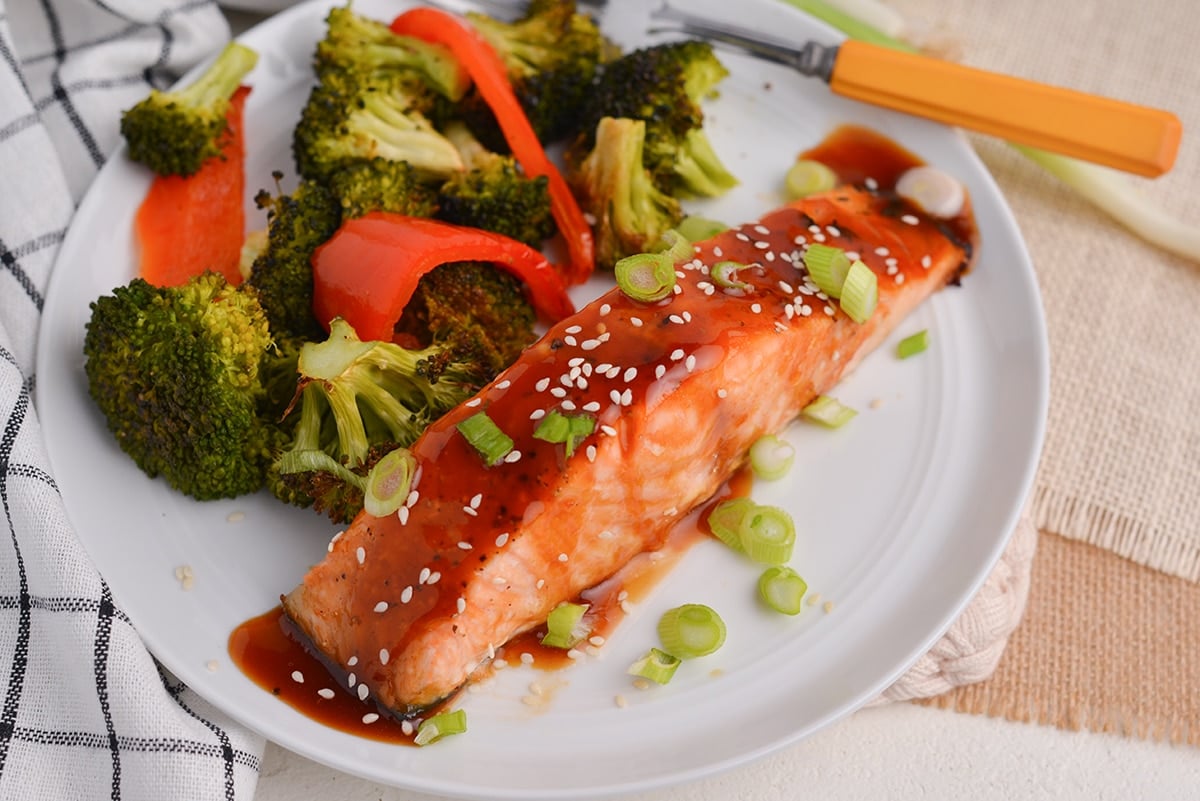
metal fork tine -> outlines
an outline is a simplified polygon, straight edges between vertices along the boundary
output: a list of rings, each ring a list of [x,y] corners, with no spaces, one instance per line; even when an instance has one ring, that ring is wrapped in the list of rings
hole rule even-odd
[[[755,31],[701,17],[675,8],[665,2],[650,15],[652,19],[674,23],[674,26],[652,27],[650,33],[678,32],[712,41],[797,70],[803,75],[821,78],[828,82],[831,76],[837,48],[810,41],[798,48]]]

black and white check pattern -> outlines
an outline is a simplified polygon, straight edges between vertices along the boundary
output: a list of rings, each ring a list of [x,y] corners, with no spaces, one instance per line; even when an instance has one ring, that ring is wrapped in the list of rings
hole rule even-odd
[[[0,799],[15,801],[246,799],[253,797],[264,741],[229,721],[156,665],[73,534],[48,465],[37,418],[34,364],[38,325],[51,268],[75,206],[118,139],[118,112],[211,54],[229,38],[228,26],[213,0],[0,0],[0,649]]]

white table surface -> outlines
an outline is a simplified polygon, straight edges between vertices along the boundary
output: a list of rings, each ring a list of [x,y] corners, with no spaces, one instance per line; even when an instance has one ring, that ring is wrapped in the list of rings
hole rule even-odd
[[[804,798],[846,800],[969,799],[973,801],[1026,801],[1056,799],[1099,801],[1195,801],[1200,798],[1200,749],[1145,742],[1119,736],[1061,730],[904,704],[863,710],[822,731],[767,758],[699,782],[625,798],[640,801],[769,801]],[[255,801],[427,801],[433,797],[371,782],[327,767],[268,743]],[[235,32],[246,28],[260,17],[253,14],[228,11]],[[245,8],[254,4],[243,0],[236,4]]]

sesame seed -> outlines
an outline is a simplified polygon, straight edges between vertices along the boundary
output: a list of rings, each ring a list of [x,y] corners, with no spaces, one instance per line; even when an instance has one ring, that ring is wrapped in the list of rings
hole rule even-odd
[[[767,250],[770,246],[769,242],[762,240],[754,242],[755,249],[762,250]]]
[[[563,330],[568,334],[574,334],[582,332],[582,326],[578,325],[572,325]]]
[[[570,648],[566,653],[567,657],[572,660],[578,660],[582,658],[584,654],[576,648]]]
[[[390,658],[390,654],[387,648],[382,648],[379,653],[379,660],[382,665],[387,665]]]
[[[637,317],[629,317],[629,323],[635,327],[640,327],[643,325],[643,321]]]
[[[361,566],[365,561],[365,557],[366,555],[365,550],[362,546],[358,546],[356,550],[356,557],[357,561]]]
[[[357,683],[357,678],[356,673],[352,672],[347,675],[347,686],[352,689]]]
[[[793,305],[789,305],[784,308],[785,315],[789,321],[790,320],[793,319],[795,314],[795,308]]]
[[[658,365],[655,370],[655,375],[657,379],[661,379],[665,375],[666,369],[665,365]]]
[[[576,367],[580,367],[587,362],[584,357],[572,357],[568,362],[568,366],[573,368]]]
[[[800,246],[805,245],[807,240],[805,236],[797,234],[793,239],[793,244]]]
[[[560,399],[566,396],[567,392],[564,388],[560,387],[554,387],[550,389],[550,394],[555,397]]]
[[[536,420],[540,419],[545,416],[547,410],[541,409],[535,409],[530,415],[530,420]]]
[[[921,266],[926,269],[930,268],[932,264],[932,258],[928,255],[924,255],[920,261]]]
[[[503,462],[511,464],[517,462],[523,457],[519,450],[512,450],[503,457]]]
[[[460,541],[456,544],[458,548],[464,550],[470,550],[473,548],[472,544],[466,541]]]
[[[901,221],[908,225],[915,226],[919,224],[919,220],[916,216],[909,214],[905,214],[900,217]]]
[[[566,345],[574,347],[578,345],[578,340],[573,336],[569,335],[563,338]]]
[[[672,285],[672,290],[673,294],[677,295],[682,294],[683,288],[678,284]]]
[[[856,261],[860,259],[860,254],[856,251],[846,251],[845,256],[852,262]]]
[[[810,316],[812,312],[812,308],[806,304],[799,307],[799,313],[805,317]]]
[[[638,371],[636,367],[629,367],[624,372],[621,379],[626,383],[630,383],[636,378]]]
[[[678,361],[684,358],[684,352],[681,348],[677,348],[672,351],[669,358],[673,361]]]
[[[559,377],[559,383],[566,387],[571,387],[573,384],[576,377],[582,372],[580,368],[576,367],[577,368],[572,368],[572,372],[564,373]]]
[[[545,580],[544,579],[540,579],[536,582],[535,586],[538,590],[543,588],[545,584]]]
[[[585,452],[587,458],[589,462],[594,462],[596,458],[597,452],[597,448],[593,445],[588,445]]]
[[[898,285],[903,283],[906,277],[902,274],[897,274],[894,278],[894,282]]]
[[[605,303],[600,306],[598,311],[600,316],[605,316],[610,313],[611,309],[610,304]]]
[[[769,251],[764,255],[764,259],[768,262],[773,262],[776,257],[774,251]]]
[[[431,571],[429,567],[423,567],[421,571],[420,571],[418,583],[421,584],[425,584],[428,580],[429,576],[431,575]]]
[[[626,698],[620,694],[614,695],[614,701],[615,705],[619,708],[625,708],[628,706],[628,702]]]
[[[777,285],[783,292],[787,294],[791,294],[795,291],[791,285],[784,281],[780,280]]]
[[[402,506],[397,509],[397,516],[402,525],[406,525],[409,519],[410,512],[409,508],[405,506]]]
[[[750,306],[751,312],[757,314],[762,312],[762,306],[757,301]]]
[[[381,613],[385,612],[388,608],[388,603],[385,601],[379,601],[374,607],[374,611],[377,613]]]
[[[580,344],[580,349],[587,351],[593,350],[603,343],[600,339],[592,339],[587,339]]]
[[[415,727],[412,721],[408,720],[403,720],[401,723],[401,728],[404,735],[409,736],[413,734]]]
[[[329,700],[335,697],[335,692],[330,688],[322,688],[317,691],[317,694],[322,698]]]
[[[572,401],[568,399],[564,399],[560,405],[563,410],[570,411],[574,411],[576,408],[576,404]]]
[[[712,250],[714,256],[720,259],[723,255],[723,249],[719,246],[714,246]]]
[[[874,253],[882,257],[886,257],[890,255],[890,250],[885,246],[880,246],[874,249]]]
[[[550,377],[544,377],[538,380],[535,385],[535,390],[539,392],[545,391],[548,387],[550,383]]]
[[[621,394],[618,390],[614,389],[610,390],[609,397],[613,404],[620,405],[621,399]]]
[[[682,325],[686,322],[680,315],[676,314],[672,314],[667,318],[673,323]]]
[[[459,597],[456,602],[456,607],[459,614],[465,612],[466,606],[466,602],[465,598]]]
[[[368,725],[378,721],[380,716],[376,713],[372,712],[373,713],[368,713],[362,717],[362,723]]]
[[[685,310],[681,312],[681,316],[683,317],[686,322],[692,322],[692,316],[689,310]]]
[[[402,592],[400,598],[401,602],[406,604],[410,602],[413,595],[414,589],[412,585],[408,585]]]
[[[836,226],[832,225],[826,225],[825,230],[830,236],[837,237],[841,237],[841,231]]]
[[[835,314],[835,310],[833,306],[826,304],[824,307],[824,311],[827,315],[832,316]]]
[[[770,229],[765,226],[761,224],[756,224],[753,229],[755,232],[765,236],[771,233]]]
[[[496,389],[506,389],[511,386],[511,380],[505,379],[501,381],[496,385]]]
[[[824,243],[827,239],[824,233],[816,233],[812,235],[814,241],[820,243]]]
[[[412,489],[406,499],[405,505],[411,508],[418,502],[420,496],[418,490]]]
[[[728,395],[727,391],[723,388],[717,390],[717,394],[718,398],[725,399]]]
[[[472,508],[478,508],[482,501],[483,497],[483,493],[478,493],[470,499],[469,504]]]
[[[821,227],[815,224],[809,224],[808,228],[809,232],[815,234],[821,234]]]
[[[620,374],[621,370],[622,369],[618,366],[615,365],[608,368],[604,373],[606,378],[613,379]]]
[[[612,540],[615,536],[613,532],[608,529],[603,530],[597,535],[599,539],[606,540]]]
[[[632,405],[632,394],[631,389],[627,388],[621,395],[621,405],[628,406]]]
[[[605,434],[609,436],[616,436],[618,432],[615,428],[609,425],[601,425],[600,430]]]
[[[556,559],[560,562],[567,562],[569,558],[566,553],[560,553]]]
[[[502,576],[496,576],[492,578],[492,583],[497,586],[503,586],[507,583],[507,579]]]
[[[866,177],[864,180],[864,184],[868,190],[873,191],[877,190],[878,186],[878,182],[874,178],[870,177]]]
[[[291,673],[291,677],[293,681],[300,684],[304,684],[304,677],[301,671],[296,670]]]
[[[479,406],[482,401],[482,398],[477,397],[471,399],[464,403],[464,406],[473,408]]]
[[[510,535],[507,533],[501,533],[495,540],[495,544],[497,547],[501,547],[505,545],[508,540]]]
[[[364,683],[358,685],[357,692],[358,697],[360,701],[365,701],[369,694],[369,690],[366,684]]]
[[[520,654],[520,659],[523,664],[530,665],[534,664],[534,656],[528,652],[524,652]]]
[[[688,355],[685,361],[685,366],[686,370],[690,373],[695,369],[696,363],[696,359],[694,355]]]
[[[590,401],[582,407],[584,411],[590,412],[594,412],[599,411],[600,407],[600,403],[596,401]]]
[[[347,662],[347,666],[352,667],[358,664],[358,659],[357,655],[353,655],[355,656],[351,656]]]
[[[744,242],[750,242],[750,237],[744,233],[739,231],[735,235],[737,239]]]
[[[472,507],[466,506],[462,507],[463,512],[473,517],[478,517],[478,511]]]
[[[426,581],[427,585],[432,585],[437,583],[440,579],[442,575],[440,571],[433,571],[430,576],[427,582]]]

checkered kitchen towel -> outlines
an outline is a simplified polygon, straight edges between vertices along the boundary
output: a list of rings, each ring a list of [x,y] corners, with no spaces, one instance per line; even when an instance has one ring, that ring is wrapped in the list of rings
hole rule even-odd
[[[39,319],[53,262],[77,202],[118,140],[118,112],[217,50],[229,37],[229,28],[213,0],[0,0],[0,514],[0,800],[13,801],[251,799],[265,742],[230,722],[156,665],[73,534],[48,465],[37,420],[34,363]]]

